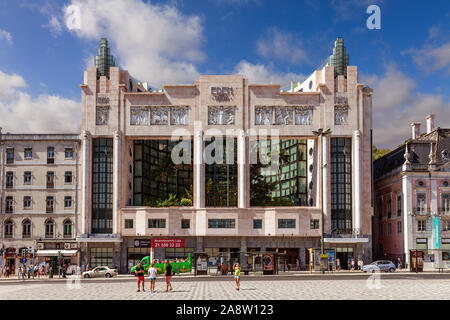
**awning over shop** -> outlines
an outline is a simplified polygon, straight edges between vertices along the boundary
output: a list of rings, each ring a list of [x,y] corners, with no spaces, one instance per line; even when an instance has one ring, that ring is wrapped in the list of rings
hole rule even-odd
[[[38,250],[36,253],[37,256],[58,256],[58,252],[61,252],[62,256],[73,256],[77,254],[78,250]]]
[[[327,243],[334,243],[338,244],[347,243],[351,244],[354,243],[368,243],[370,239],[366,238],[324,238],[324,242]]]

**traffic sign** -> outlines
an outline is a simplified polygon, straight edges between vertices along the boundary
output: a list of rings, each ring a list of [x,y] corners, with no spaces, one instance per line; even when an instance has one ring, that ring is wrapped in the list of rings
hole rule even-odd
[[[21,263],[23,264],[27,262],[27,259],[25,258],[21,258],[20,260],[20,264]]]

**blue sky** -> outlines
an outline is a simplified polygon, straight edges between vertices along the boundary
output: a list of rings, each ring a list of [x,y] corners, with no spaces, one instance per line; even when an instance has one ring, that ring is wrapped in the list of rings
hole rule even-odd
[[[164,83],[190,83],[200,74],[223,74],[242,73],[254,83],[279,83],[283,86],[288,85],[290,80],[300,81],[322,63],[331,52],[335,38],[342,35],[352,65],[359,66],[360,81],[374,88],[374,141],[380,147],[393,147],[410,134],[409,122],[423,121],[429,112],[435,113],[440,127],[450,127],[450,2],[443,0],[425,4],[419,1],[334,0],[330,1],[210,0],[152,1],[130,0],[12,1],[0,0],[0,126],[11,132],[79,131],[80,86],[86,66],[92,65],[100,37],[107,37],[117,62],[140,81],[147,81],[154,87],[160,87]],[[73,3],[81,8],[81,30],[70,30],[66,27],[64,9]],[[366,7],[375,3],[381,8],[381,30],[368,30]],[[29,120],[29,113],[37,115]]]

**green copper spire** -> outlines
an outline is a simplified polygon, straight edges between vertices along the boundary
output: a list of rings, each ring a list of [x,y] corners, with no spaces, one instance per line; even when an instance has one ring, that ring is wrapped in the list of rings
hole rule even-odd
[[[344,44],[344,40],[342,37],[338,37],[335,42],[335,46],[333,49],[333,53],[328,59],[328,63],[330,66],[334,66],[335,73],[335,77],[339,75],[342,75],[347,76],[347,67],[349,64],[349,56],[346,52]]]
[[[97,69],[97,79],[101,76],[107,76],[109,79],[109,75],[110,67],[115,66],[116,66],[114,58],[111,54],[110,56],[110,50],[108,46],[108,42],[106,38],[101,38],[100,42],[100,46],[98,50],[98,54],[95,58],[95,65]]]

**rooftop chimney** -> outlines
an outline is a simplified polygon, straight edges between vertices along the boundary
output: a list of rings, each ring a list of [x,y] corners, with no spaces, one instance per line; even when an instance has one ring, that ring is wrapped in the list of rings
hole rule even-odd
[[[434,131],[434,125],[435,115],[433,114],[431,114],[426,117],[427,129],[427,134],[432,133],[430,132]]]
[[[417,122],[413,122],[412,124],[411,122],[412,132],[412,138],[413,140],[419,138],[420,136],[420,127],[421,123]]]

